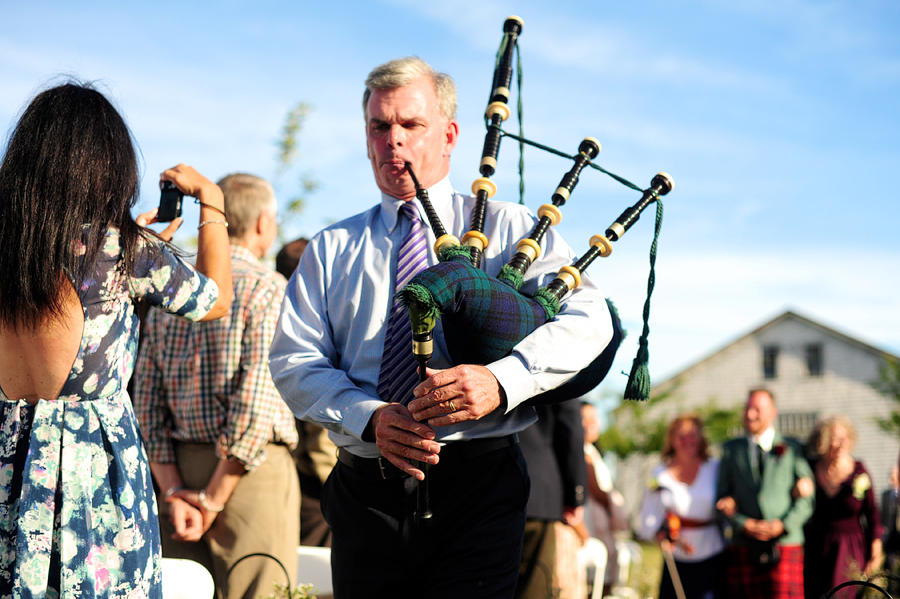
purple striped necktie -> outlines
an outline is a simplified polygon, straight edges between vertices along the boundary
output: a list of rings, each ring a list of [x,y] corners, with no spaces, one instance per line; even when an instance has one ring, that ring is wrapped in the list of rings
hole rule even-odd
[[[412,391],[419,382],[417,362],[412,352],[412,329],[407,311],[394,299],[389,316],[377,392],[383,401],[407,403],[413,399]],[[399,248],[396,278],[395,292],[405,287],[413,277],[427,266],[427,242],[422,223],[415,205],[411,202],[405,202],[400,207],[400,213],[404,214],[410,221],[409,229]]]

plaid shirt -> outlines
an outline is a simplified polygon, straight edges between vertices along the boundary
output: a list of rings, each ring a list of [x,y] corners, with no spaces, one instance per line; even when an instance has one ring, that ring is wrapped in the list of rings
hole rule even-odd
[[[284,277],[266,268],[246,247],[231,245],[234,298],[228,315],[218,320],[200,323],[191,323],[153,309],[148,316],[135,374],[134,402],[150,460],[159,463],[176,463],[173,440],[198,443],[216,443],[219,458],[235,457],[244,463],[249,472],[266,460],[266,443],[281,443],[293,448],[298,441],[293,415],[275,388],[267,364],[269,348],[276,327],[285,286]]]

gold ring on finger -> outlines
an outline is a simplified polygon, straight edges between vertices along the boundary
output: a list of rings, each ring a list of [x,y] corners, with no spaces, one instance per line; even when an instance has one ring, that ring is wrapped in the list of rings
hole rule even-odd
[[[451,410],[451,412],[455,412],[456,410],[456,408],[453,403],[452,400],[447,402]]]

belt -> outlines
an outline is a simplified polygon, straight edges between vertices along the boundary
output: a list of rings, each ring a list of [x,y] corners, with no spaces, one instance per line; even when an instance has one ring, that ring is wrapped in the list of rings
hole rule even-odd
[[[502,437],[488,438],[453,442],[441,447],[440,455],[440,462],[437,466],[464,462],[471,459],[518,444],[518,436],[513,434]],[[363,474],[375,478],[387,479],[406,478],[408,475],[382,456],[375,458],[363,458],[355,455],[342,448],[338,452],[338,461]]]

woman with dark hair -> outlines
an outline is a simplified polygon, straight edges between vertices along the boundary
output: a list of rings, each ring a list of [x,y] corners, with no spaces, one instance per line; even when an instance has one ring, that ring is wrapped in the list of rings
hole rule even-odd
[[[864,579],[879,570],[882,560],[882,528],[877,509],[873,484],[865,466],[850,455],[856,439],[855,428],[848,417],[837,414],[819,423],[807,443],[814,458],[809,461],[815,476],[815,511],[805,525],[804,580],[806,598],[816,599],[826,594],[837,585],[852,580]]]
[[[135,151],[127,125],[106,98],[88,85],[69,83],[39,93],[25,110],[13,132],[0,165],[0,431],[0,596],[40,597],[160,597],[160,542],[151,475],[126,387],[133,370],[138,330],[134,304],[139,299],[192,320],[218,319],[229,310],[232,290],[227,232],[221,224],[222,192],[192,168],[180,164],[160,176],[202,202],[196,269],[183,262],[162,240],[139,225],[155,221],[155,210],[133,220],[131,210],[137,201],[139,177]],[[163,234],[170,236],[181,222],[176,220]]]
[[[673,599],[677,596],[673,580],[679,580],[688,599],[711,599],[722,596],[725,566],[725,545],[722,532],[716,520],[716,492],[719,462],[710,456],[702,422],[695,414],[677,416],[667,427],[662,452],[662,464],[655,468],[642,502],[638,535],[645,540],[655,539],[670,548],[678,575],[676,579],[666,566],[660,585],[659,599]]]

